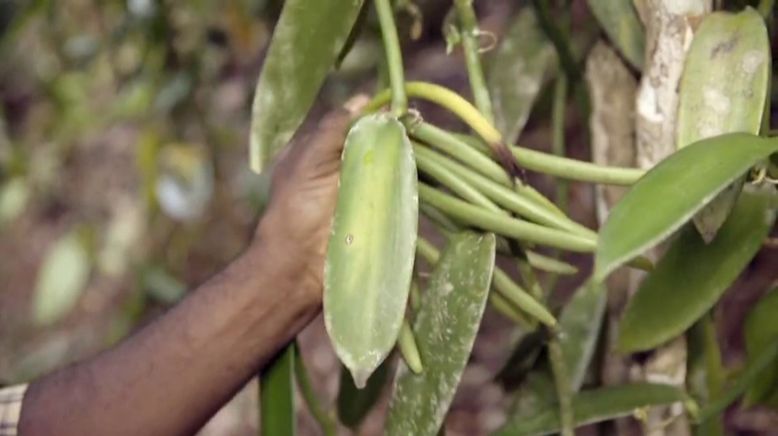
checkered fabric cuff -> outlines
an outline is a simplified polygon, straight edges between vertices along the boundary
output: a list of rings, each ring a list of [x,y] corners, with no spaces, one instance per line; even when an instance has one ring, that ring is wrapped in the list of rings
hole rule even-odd
[[[0,389],[0,436],[16,436],[23,398],[28,385],[18,385]]]

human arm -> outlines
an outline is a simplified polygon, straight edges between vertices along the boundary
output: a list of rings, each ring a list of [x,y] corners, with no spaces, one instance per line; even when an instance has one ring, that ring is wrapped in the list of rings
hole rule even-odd
[[[320,310],[323,265],[330,220],[334,209],[341,150],[352,114],[342,110],[326,117],[311,134],[296,137],[275,164],[270,202],[248,249],[223,271],[198,288],[171,310],[111,350],[33,382],[28,389],[23,402],[19,429],[22,436],[53,435],[67,436],[109,435],[184,435],[194,433],[242,386],[309,322]]]

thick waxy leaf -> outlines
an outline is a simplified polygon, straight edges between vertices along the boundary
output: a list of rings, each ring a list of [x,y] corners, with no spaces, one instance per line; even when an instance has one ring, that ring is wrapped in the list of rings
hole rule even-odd
[[[584,391],[576,395],[573,400],[575,427],[631,415],[638,409],[651,406],[666,405],[685,400],[686,396],[683,391],[672,386],[659,384],[642,383],[608,387]],[[501,436],[540,435],[555,433],[560,430],[560,422],[557,407],[548,407],[533,416],[520,415],[517,419],[511,417],[508,423],[494,434]]]
[[[263,372],[260,377],[260,409],[261,421],[260,426],[262,435],[288,435],[292,436],[296,434],[296,422],[294,392],[294,363],[296,350],[294,345],[290,345],[281,352],[275,359]]]
[[[766,294],[749,313],[745,325],[745,343],[749,363],[753,362],[760,351],[768,347],[770,343],[778,339],[778,323],[776,319],[778,312],[778,287]],[[749,404],[754,404],[768,399],[772,395],[778,399],[778,360],[773,365],[763,371],[758,377],[746,394],[745,400]]]
[[[388,382],[390,371],[392,367],[391,362],[392,359],[387,359],[379,366],[369,378],[366,385],[363,389],[358,389],[353,382],[353,380],[347,368],[341,367],[340,384],[337,399],[337,412],[339,421],[343,424],[352,429],[356,429],[378,400]]]
[[[774,211],[769,208],[769,196],[763,193],[744,191],[730,217],[725,223],[712,243],[706,244],[691,225],[685,228],[643,283],[628,305],[620,327],[618,342],[620,350],[631,352],[650,349],[681,334],[712,307],[724,292],[734,281],[760,248],[775,220]]]
[[[304,119],[327,75],[333,66],[348,37],[360,11],[363,0],[286,0],[266,56],[255,93],[252,111],[251,141],[250,156],[252,169],[258,172],[267,166],[275,154],[287,143]]]
[[[596,348],[605,311],[607,296],[607,291],[602,283],[590,281],[577,290],[570,301],[563,310],[559,320],[560,335],[559,339],[568,375],[571,390],[575,392],[580,389]]]
[[[66,234],[53,245],[43,262],[38,274],[33,305],[35,323],[42,325],[47,325],[57,321],[67,314],[74,308],[87,284],[91,268],[90,260],[86,248],[77,231],[73,231]]]
[[[434,270],[427,289],[423,294],[421,308],[416,317],[413,328],[424,369],[421,374],[414,374],[405,368],[397,380],[387,420],[387,435],[435,436],[441,426],[471,352],[487,300],[495,258],[495,237],[491,234],[480,235],[468,232],[455,235],[451,238]]]
[[[683,147],[696,141],[725,133],[740,132],[758,134],[762,123],[765,101],[768,94],[770,75],[770,45],[764,19],[754,9],[749,8],[738,14],[719,12],[706,16],[696,33],[688,53],[680,87],[677,135],[677,147]],[[729,214],[743,185],[743,177],[725,190],[694,217],[694,223],[706,241],[711,241]]]
[[[616,268],[645,250],[659,243],[679,228],[728,185],[746,173],[751,166],[778,150],[778,140],[758,137],[741,133],[734,133],[702,140],[679,150],[656,166],[640,179],[612,210],[600,233],[595,262],[595,278],[600,281]]]
[[[631,1],[617,0],[588,0],[589,7],[605,32],[627,61],[638,70],[642,69],[645,53],[645,38],[643,26]]]
[[[509,142],[514,142],[526,124],[535,101],[544,84],[549,80],[557,65],[557,56],[553,45],[547,38],[538,23],[533,8],[525,7],[517,16],[490,60],[487,80],[494,107],[496,127]]]
[[[363,388],[367,379],[394,347],[403,321],[412,275],[418,219],[417,175],[411,144],[401,123],[387,114],[374,114],[362,118],[353,126],[346,139],[340,178],[340,186],[324,271],[324,315],[326,328],[338,357],[351,372],[358,387]]]

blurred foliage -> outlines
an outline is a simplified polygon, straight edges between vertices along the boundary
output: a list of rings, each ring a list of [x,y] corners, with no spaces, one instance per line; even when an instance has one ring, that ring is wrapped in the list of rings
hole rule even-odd
[[[47,353],[43,351],[57,331],[88,349],[121,338],[149,314],[180,299],[191,286],[205,279],[240,251],[267,196],[269,177],[251,174],[246,163],[251,98],[265,50],[283,2],[279,0],[162,0],[0,0],[0,157],[0,245],[18,253],[0,267],[0,281],[13,285],[0,302],[0,330],[12,332],[0,339],[0,348],[12,350],[11,356],[0,360],[0,380],[13,380],[42,373],[79,352]],[[377,62],[374,33],[368,28],[355,37],[352,53],[345,57],[340,73],[326,84],[321,103],[325,107],[349,93],[355,76]],[[78,320],[110,326],[85,337],[73,332],[71,320],[86,314],[92,317]],[[27,355],[42,355],[44,361],[30,365]],[[79,256],[64,255],[77,249]],[[49,326],[43,329],[33,319]],[[66,278],[58,271],[69,270]]]

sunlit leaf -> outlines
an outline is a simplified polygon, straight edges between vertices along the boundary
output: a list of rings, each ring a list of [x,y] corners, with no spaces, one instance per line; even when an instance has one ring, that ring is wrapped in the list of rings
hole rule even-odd
[[[665,239],[678,229],[728,185],[748,171],[751,166],[778,150],[778,140],[758,137],[741,133],[733,133],[702,140],[679,150],[656,166],[640,179],[612,210],[600,233],[595,261],[595,279],[601,280],[619,266]]]
[[[770,45],[764,19],[754,9],[748,8],[737,14],[718,12],[706,16],[696,32],[687,56],[679,92],[679,107],[677,133],[677,147],[683,147],[698,140],[726,133],[738,132],[759,134],[771,76],[770,61]],[[729,214],[743,186],[744,178],[741,178],[725,190],[714,200],[695,215],[694,222],[704,239],[711,242]]]
[[[543,86],[550,78],[557,65],[557,56],[554,47],[544,34],[531,7],[524,7],[514,20],[508,32],[490,59],[487,81],[493,101],[496,127],[509,142],[515,141],[526,124],[535,101]]]
[[[775,220],[775,213],[769,206],[769,196],[763,193],[746,191],[741,196],[729,219],[725,223],[712,243],[706,244],[691,225],[685,228],[645,280],[626,308],[619,330],[618,346],[622,351],[631,352],[650,349],[681,334],[712,307],[759,250]]]
[[[387,435],[435,436],[442,424],[470,355],[487,300],[495,258],[495,237],[491,234],[460,233],[450,239],[430,279],[428,287],[422,295],[421,309],[416,316],[413,327],[424,368],[421,374],[414,374],[403,366],[395,384],[395,389],[387,419]]]
[[[337,399],[337,412],[339,421],[349,428],[356,429],[377,402],[389,381],[389,376],[391,368],[391,359],[387,359],[380,365],[372,375],[368,378],[366,386],[362,389],[358,389],[355,385],[351,376],[347,368],[341,367],[340,384]]]
[[[38,273],[33,304],[33,315],[36,323],[42,325],[48,325],[57,321],[70,312],[75,306],[86,287],[91,269],[91,265],[88,253],[78,231],[71,231],[54,243],[47,254]]]
[[[586,372],[590,365],[595,352],[606,307],[607,291],[602,283],[588,282],[578,289],[563,310],[559,318],[559,338],[572,392],[578,391],[583,383]]]
[[[351,372],[358,387],[363,387],[368,377],[394,348],[404,316],[412,274],[418,221],[417,177],[412,148],[402,123],[387,114],[376,114],[364,117],[353,126],[346,139],[337,204],[327,254],[324,275],[324,318],[328,334],[338,357]]]
[[[284,350],[265,368],[260,377],[260,426],[262,435],[285,435],[294,436],[296,432],[296,422],[294,388],[294,373],[295,347],[292,343]]]
[[[669,385],[640,383],[594,389],[579,392],[573,399],[574,420],[576,427],[631,415],[639,409],[651,406],[667,405],[686,400],[686,394],[681,390]],[[494,434],[498,436],[540,435],[556,433],[560,430],[560,422],[557,407],[546,407],[533,416],[520,415],[509,418],[508,423]]]
[[[638,70],[642,69],[645,53],[645,38],[643,26],[631,1],[619,0],[588,0],[589,7],[605,32],[627,61]]]
[[[351,31],[362,5],[363,0],[318,0],[314,2],[306,0],[286,0],[276,26],[256,89],[252,111],[251,144],[251,167],[257,173],[267,166],[273,157],[289,140],[302,122],[313,103],[328,73],[334,65]]]
[[[748,355],[748,360],[751,364],[761,351],[778,338],[778,323],[775,318],[778,314],[778,288],[774,288],[765,295],[750,312],[746,319],[744,330],[746,351]],[[778,392],[778,360],[773,365],[762,372],[747,392],[745,398],[747,404],[754,404],[768,399],[770,395]]]

